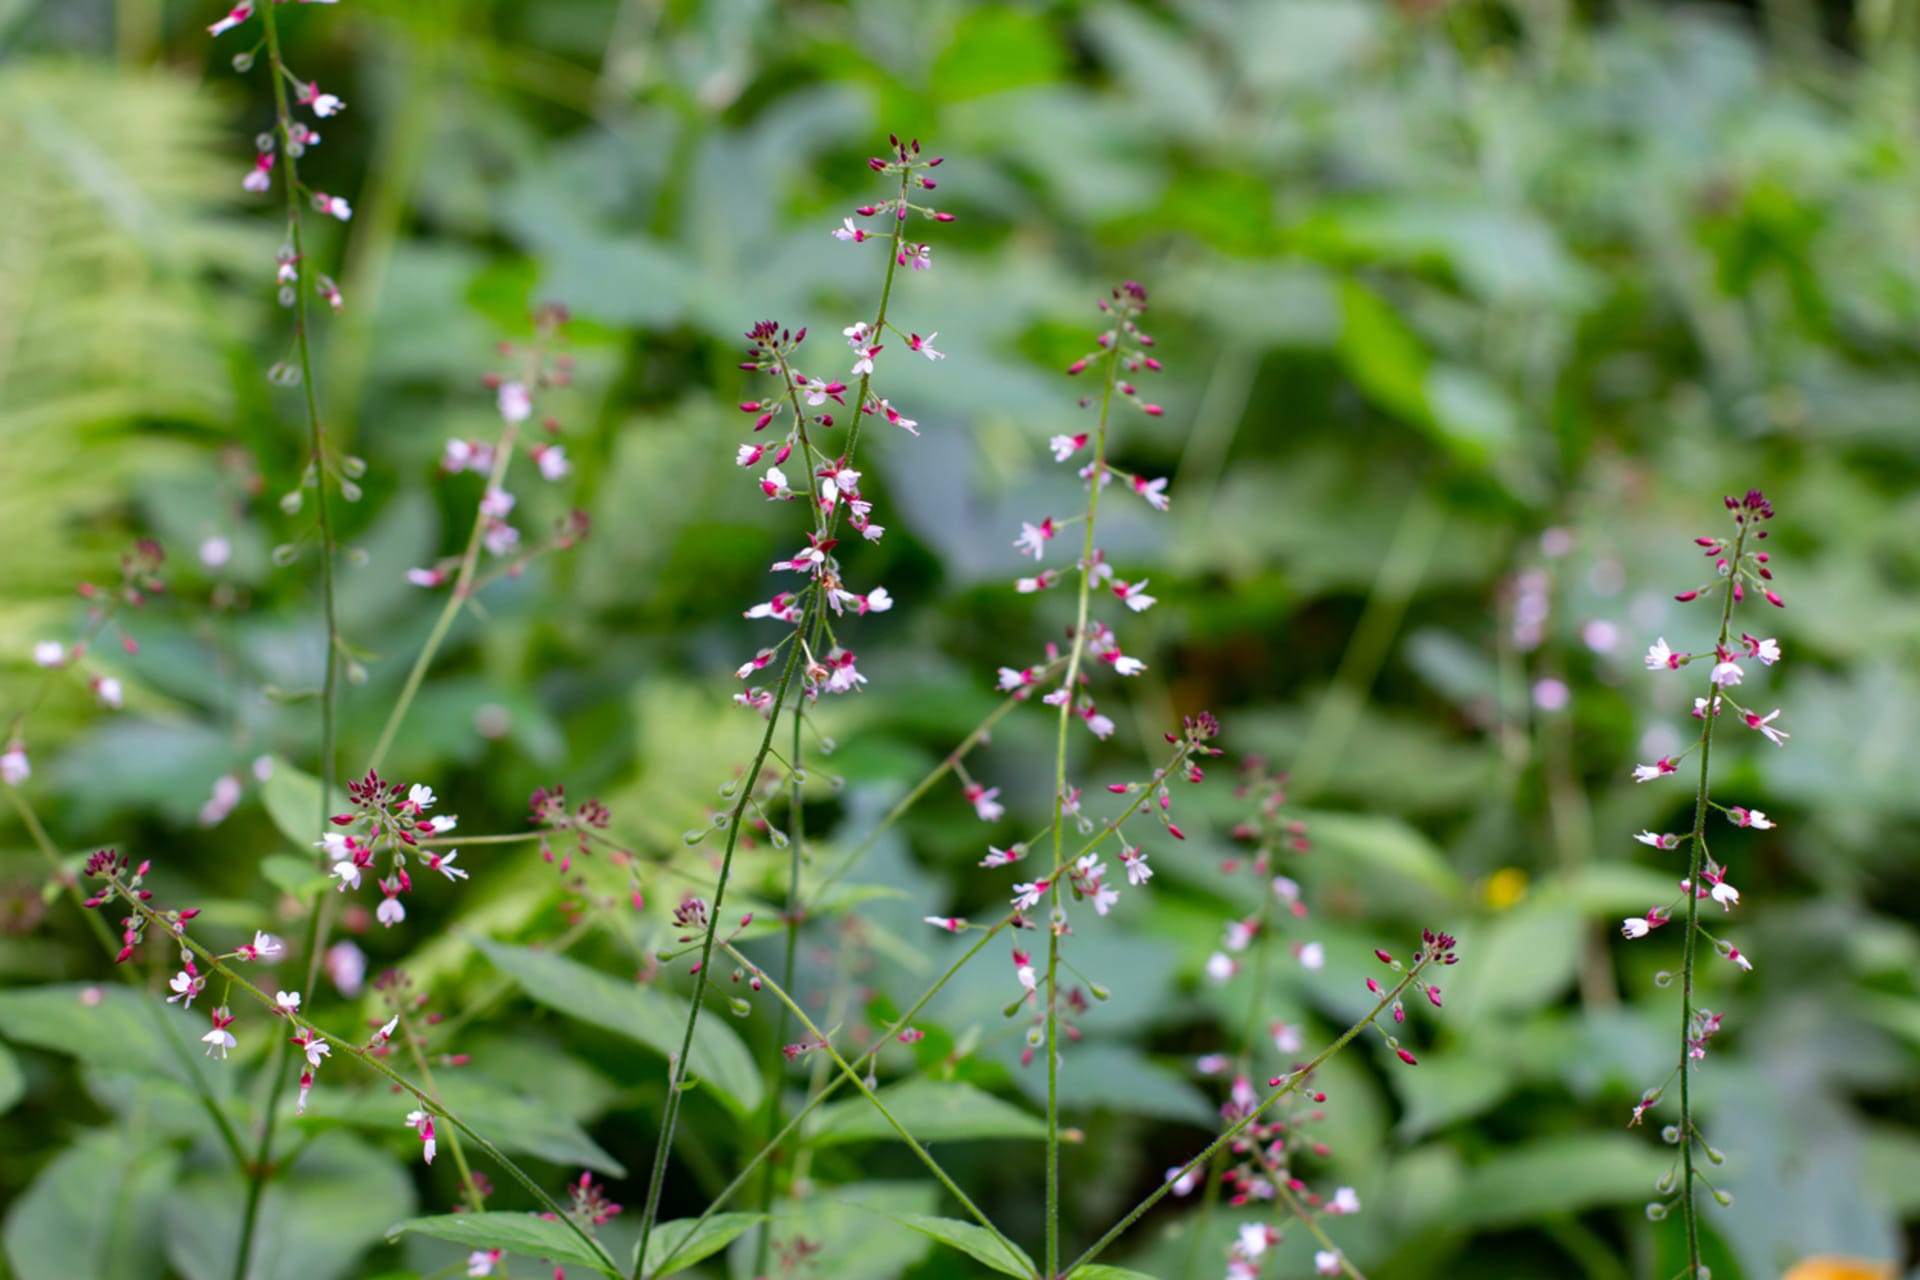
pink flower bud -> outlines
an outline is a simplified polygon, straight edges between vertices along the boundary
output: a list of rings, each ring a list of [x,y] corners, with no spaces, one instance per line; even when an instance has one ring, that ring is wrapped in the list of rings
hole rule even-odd
[[[1417,1065],[1417,1059],[1411,1052],[1403,1048],[1397,1048],[1396,1052],[1400,1059],[1408,1065]]]
[[[1163,410],[1161,406],[1157,404],[1148,404],[1143,407],[1143,411],[1150,416],[1158,417],[1163,415]]]
[[[1701,593],[1697,591],[1690,591],[1678,594],[1674,597],[1677,602],[1690,602],[1697,598]]]
[[[1768,603],[1780,608],[1784,608],[1784,602],[1776,592],[1769,590],[1764,593]]]

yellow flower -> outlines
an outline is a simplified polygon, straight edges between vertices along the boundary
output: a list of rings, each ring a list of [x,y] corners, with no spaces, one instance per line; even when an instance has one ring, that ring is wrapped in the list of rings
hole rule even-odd
[[[1485,882],[1483,892],[1488,906],[1497,911],[1504,910],[1516,905],[1526,894],[1529,883],[1527,873],[1518,867],[1507,867],[1493,873]]]
[[[1890,1264],[1871,1262],[1852,1258],[1823,1257],[1809,1259],[1797,1264],[1784,1276],[1782,1280],[1895,1280],[1895,1270]]]

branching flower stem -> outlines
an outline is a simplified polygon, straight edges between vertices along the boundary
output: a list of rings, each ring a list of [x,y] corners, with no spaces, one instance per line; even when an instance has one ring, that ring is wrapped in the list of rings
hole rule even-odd
[[[1070,1280],[1074,1273],[1092,1262],[1172,1190],[1178,1181],[1209,1162],[1216,1153],[1225,1148],[1262,1115],[1296,1090],[1322,1065],[1342,1050],[1378,1019],[1416,980],[1430,961],[1425,955],[1409,968],[1366,1015],[1352,1025],[1309,1062],[1286,1077],[1273,1093],[1174,1173],[1123,1217],[1060,1274],[1060,1280]]]
[[[1024,1264],[1024,1256],[1017,1246],[1002,1233],[890,1110],[864,1078],[845,1059],[790,994],[729,943],[723,943],[724,950],[739,965],[760,976],[763,984],[804,1027],[820,1050],[828,1054],[843,1077],[862,1093],[915,1155],[979,1225],[989,1232],[1015,1262]]]
[[[320,699],[321,728],[319,810],[315,830],[324,829],[335,784],[335,723],[341,639],[335,597],[335,544],[328,487],[330,474],[313,373],[305,280],[294,288],[295,350],[306,411],[320,548],[322,599],[326,632],[325,663]],[[273,3],[260,6],[276,112],[290,242],[296,263],[305,263],[300,181],[287,86],[289,74],[285,66]],[[279,1098],[290,1056],[284,1043],[276,1045],[266,1075],[271,1082],[256,1155],[245,1171],[249,1183],[235,1259],[234,1280],[246,1280],[261,1198],[271,1171],[273,1145],[276,1135]],[[321,911],[318,907],[309,916],[305,940],[310,990],[318,965],[322,940]]]
[[[136,896],[116,875],[108,878],[118,897],[164,935],[175,940],[215,973],[295,1029],[305,1030],[366,1066],[412,1097],[422,1108],[443,1119],[531,1193],[543,1210],[575,1234],[609,1274],[618,1274],[617,1266],[596,1239],[587,1232],[516,1163],[424,1089],[396,1072],[364,1047],[330,1033],[299,1013],[282,1009],[275,999],[207,948],[190,938]]]
[[[1694,1010],[1694,990],[1699,931],[1699,889],[1706,856],[1706,829],[1710,806],[1710,759],[1714,729],[1721,705],[1721,688],[1710,679],[1700,739],[1700,759],[1693,830],[1690,845],[1686,919],[1681,976],[1682,1008],[1679,1067],[1682,1181],[1680,1199],[1688,1252],[1689,1276],[1699,1275],[1703,1265],[1694,1185],[1696,1177],[1693,1152],[1697,1136],[1693,1118],[1688,1057]],[[1724,650],[1728,642],[1744,546],[1751,523],[1743,520],[1739,525],[1734,550],[1728,564],[1735,567],[1725,581],[1721,621],[1716,640],[1717,650]]]
[[[248,1158],[239,1136],[207,1086],[188,1048],[180,1039],[177,1030],[150,1001],[142,1000],[140,1005],[148,1011],[166,1043],[183,1068],[183,1077],[190,1085],[243,1174],[248,1164]],[[87,909],[76,881],[35,812],[18,788],[7,788],[7,793],[36,846],[47,860],[52,874],[80,910],[107,955],[115,956],[120,948],[96,912]],[[139,984],[132,971],[123,967],[115,968],[128,984],[137,988]]]
[[[1076,620],[1066,666],[1056,745],[1053,831],[1054,861],[1060,864],[1065,841],[1068,742],[1074,711],[1074,700],[1084,660],[1094,571],[1096,520],[1105,475],[1107,438],[1113,396],[1124,348],[1122,324],[1115,322],[1096,430],[1076,608]],[[1060,960],[1060,932],[1057,914],[1061,909],[1062,893],[1058,866],[1052,877],[1046,980],[1045,1049],[1047,1064],[1047,1111],[1045,1275],[1058,1275],[1060,1244],[1060,1197],[1059,1178],[1060,1138],[1058,1083],[1059,1062],[1057,977]]]
[[[865,1071],[883,1048],[910,1025],[914,1020],[961,970],[1012,924],[1018,913],[1009,912],[993,925],[978,930],[979,937],[874,1042],[874,1046],[853,1063]],[[721,1210],[781,1144],[793,1135],[808,1116],[832,1097],[846,1080],[843,1076],[825,1084],[741,1170],[699,1216],[686,1239],[696,1239],[699,1226]],[[1175,774],[1191,753],[1191,744],[1185,743],[1156,774],[1151,784],[1141,790],[1122,812],[1104,824],[1069,860],[1063,860],[1050,875],[1057,875],[1069,862],[1093,851],[1147,803],[1159,783]]]

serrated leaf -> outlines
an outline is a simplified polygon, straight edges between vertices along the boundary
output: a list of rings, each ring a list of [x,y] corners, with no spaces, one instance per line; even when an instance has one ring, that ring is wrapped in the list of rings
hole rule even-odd
[[[1033,1280],[1037,1270],[1031,1259],[1017,1246],[1006,1243],[982,1227],[972,1223],[957,1220],[910,1213],[898,1213],[889,1215],[902,1224],[970,1256],[996,1272],[1029,1280]]]
[[[763,1219],[763,1215],[747,1213],[719,1213],[703,1221],[695,1218],[659,1223],[648,1242],[647,1260],[640,1273],[643,1280],[672,1274],[689,1267],[724,1248],[736,1238]]]
[[[1045,1123],[1016,1105],[960,1081],[912,1080],[877,1091],[877,1096],[895,1118],[920,1142],[975,1140],[997,1138],[1045,1139],[1047,1131]],[[816,1145],[898,1140],[898,1133],[870,1100],[860,1096],[822,1107],[810,1141]]]
[[[616,1278],[620,1273],[588,1248],[576,1233],[563,1223],[531,1213],[505,1212],[483,1212],[429,1216],[409,1219],[393,1225],[386,1234],[390,1241],[409,1231],[479,1250],[496,1249],[562,1265],[579,1265]]]
[[[564,957],[473,935],[470,940],[496,967],[519,983],[530,998],[563,1014],[625,1036],[669,1057],[679,1052],[689,1008],[688,1002],[657,988],[625,982]],[[702,1016],[695,1035],[689,1067],[694,1078],[713,1087],[723,1102],[740,1111],[754,1111],[762,1098],[762,1083],[748,1051],[735,1032],[715,1016]]]

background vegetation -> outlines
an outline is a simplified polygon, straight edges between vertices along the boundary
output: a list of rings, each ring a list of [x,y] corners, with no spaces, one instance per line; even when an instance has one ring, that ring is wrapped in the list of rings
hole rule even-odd
[[[1229,748],[1289,767],[1315,847],[1295,860],[1329,964],[1278,982],[1258,1016],[1309,1025],[1313,1044],[1353,1016],[1369,951],[1429,924],[1458,934],[1464,959],[1417,1071],[1356,1051],[1327,1070],[1327,1178],[1357,1185],[1367,1212],[1338,1222],[1340,1241],[1374,1278],[1670,1275],[1675,1231],[1642,1213],[1668,1153],[1626,1113],[1671,1060],[1678,1006],[1653,983],[1679,941],[1620,942],[1618,919],[1670,894],[1674,867],[1630,835],[1679,825],[1691,797],[1629,782],[1630,765],[1677,744],[1691,691],[1641,678],[1646,643],[1704,644],[1708,621],[1671,601],[1698,573],[1689,538],[1719,529],[1719,494],[1760,486],[1773,500],[1791,750],[1737,742],[1716,791],[1783,824],[1719,837],[1744,895],[1735,936],[1756,972],[1709,969],[1706,1002],[1730,1015],[1700,1088],[1734,1206],[1707,1210],[1715,1277],[1763,1278],[1822,1251],[1906,1263],[1919,1240],[1920,818],[1920,4],[1733,7],[1331,0],[1003,3],[356,0],[283,12],[295,63],[350,103],[303,171],[356,204],[351,225],[315,229],[349,306],[322,324],[317,378],[330,427],[371,465],[342,537],[367,555],[344,579],[343,622],[367,675],[345,695],[342,760],[364,760],[432,614],[402,573],[452,546],[478,482],[435,478],[441,443],[494,421],[480,375],[539,300],[567,304],[577,381],[557,401],[593,537],[497,587],[461,626],[389,760],[395,777],[431,781],[470,831],[517,830],[537,784],[604,799],[625,844],[666,854],[752,749],[730,670],[759,643],[739,617],[786,538],[732,468],[739,332],[766,316],[831,335],[872,292],[867,266],[825,234],[869,189],[863,158],[893,129],[944,152],[942,205],[958,212],[910,306],[950,359],[907,374],[923,429],[867,456],[894,532],[871,558],[900,607],[868,625],[869,693],[833,710],[842,790],[819,789],[821,852],[847,847],[992,706],[992,669],[1030,653],[1060,620],[1012,591],[1016,523],[1050,492],[1043,440],[1079,421],[1066,378],[1105,285],[1134,277],[1153,290],[1167,415],[1128,431],[1125,464],[1174,477],[1172,522],[1110,527],[1162,597],[1111,753],[1129,759],[1182,712],[1216,710]],[[26,696],[32,641],[73,631],[77,580],[104,577],[132,534],[163,541],[171,592],[135,619],[126,712],[102,717],[74,682],[35,719],[36,800],[61,846],[152,857],[162,897],[239,930],[277,899],[262,856],[295,851],[259,784],[218,828],[197,825],[215,779],[267,754],[311,769],[321,637],[311,567],[276,568],[270,550],[306,527],[275,508],[304,461],[293,403],[261,376],[285,339],[268,281],[278,225],[238,189],[270,107],[205,36],[211,4],[0,2],[0,707]],[[137,1038],[48,1021],[33,984],[100,980],[105,963],[17,825],[0,829],[0,1066],[4,1264],[19,1276],[225,1276],[235,1190],[179,1086],[143,1068]],[[1204,1141],[1217,1099],[1192,1059],[1233,1045],[1249,1011],[1200,977],[1240,891],[1217,870],[1237,810],[1222,783],[1184,847],[1154,852],[1161,877],[1075,954],[1113,992],[1071,1054],[1070,1240],[1086,1240]],[[638,1202],[664,1077],[659,1057],[510,996],[460,1030],[473,1107],[492,1106],[554,1187],[584,1164]],[[384,1094],[336,1078],[270,1219],[274,1276],[429,1275],[450,1249],[382,1233],[415,1205],[451,1206],[452,1170],[423,1171]],[[905,1000],[931,976],[922,914],[964,912],[995,896],[970,873],[987,833],[949,785],[876,846],[802,948],[809,993]],[[957,1076],[1002,1099],[941,1155],[1016,1237],[1039,1231],[1039,1157],[1021,1112],[1037,1094],[998,973],[965,976],[936,1010],[930,1055],[971,1044]],[[499,984],[469,937],[547,938],[564,928],[559,877],[519,848],[476,857],[472,884],[356,941],[458,1011]],[[969,1265],[825,1197],[816,1215],[834,1277],[961,1276]],[[758,1138],[705,1094],[690,1099],[666,1216],[695,1214]],[[1196,1247],[1188,1207],[1150,1217],[1123,1261],[1155,1276],[1216,1276],[1237,1214],[1218,1213]],[[1016,713],[975,769],[1019,804],[1044,803],[1052,721]],[[810,1157],[820,1187],[892,1177],[909,1208],[938,1203],[904,1150],[851,1137]],[[745,883],[775,901],[785,857],[762,850]],[[606,938],[574,953],[616,974],[636,960]],[[192,553],[210,535],[236,548],[218,572]],[[765,1018],[735,1026],[764,1053]]]

